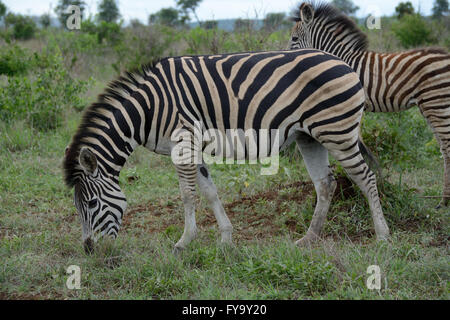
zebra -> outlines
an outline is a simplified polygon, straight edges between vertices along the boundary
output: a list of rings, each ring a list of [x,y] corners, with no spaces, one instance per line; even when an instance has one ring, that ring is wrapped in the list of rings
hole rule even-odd
[[[82,238],[86,252],[91,252],[98,239],[105,235],[116,239],[126,208],[126,199],[119,185],[119,174],[127,159],[136,147],[142,146],[158,154],[169,155],[179,142],[171,136],[177,129],[192,133],[196,122],[201,121],[207,129],[225,129],[283,130],[279,137],[280,150],[295,141],[302,155],[317,194],[317,203],[311,224],[304,237],[295,242],[298,246],[306,245],[318,240],[336,185],[329,165],[328,152],[341,163],[350,177],[362,190],[369,202],[377,239],[384,240],[389,239],[389,229],[384,218],[377,190],[376,179],[361,155],[360,148],[359,127],[366,98],[357,74],[340,59],[315,49],[172,57],[164,58],[126,73],[110,84],[96,102],[87,108],[78,129],[66,150],[63,163],[64,178],[67,186],[74,189],[74,202],[82,223]],[[183,250],[195,237],[197,232],[194,201],[196,185],[212,209],[218,223],[222,243],[231,243],[233,227],[225,212],[205,162],[198,163],[174,163],[178,175],[185,220],[184,232],[173,250]]]
[[[450,56],[445,49],[433,48],[426,48],[394,53],[380,53],[368,51],[368,42],[367,37],[357,26],[354,22],[330,4],[303,2],[294,14],[293,19],[296,23],[292,30],[288,49],[313,48],[321,50],[339,57],[351,66],[359,76],[364,87],[367,96],[366,111],[373,112],[398,112],[417,106],[429,124],[439,144],[444,160],[444,188],[441,202],[437,208],[448,206],[450,201]]]

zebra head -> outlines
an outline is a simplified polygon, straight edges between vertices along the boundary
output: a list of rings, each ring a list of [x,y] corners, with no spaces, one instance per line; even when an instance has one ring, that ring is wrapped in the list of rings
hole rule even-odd
[[[287,49],[295,49],[312,48],[313,46],[311,34],[312,34],[312,28],[314,17],[314,9],[312,5],[308,3],[302,3],[300,6],[298,15],[293,19],[296,23],[292,31],[289,43]]]
[[[127,206],[126,199],[119,186],[118,179],[112,179],[106,175],[99,165],[96,154],[86,147],[82,147],[76,160],[79,169],[76,175],[76,179],[73,184],[74,188],[74,203],[80,217],[82,225],[82,235],[85,251],[89,254],[93,249],[94,245],[97,240],[105,235],[116,238],[122,222],[122,218]]]
[[[366,50],[368,46],[368,42],[367,35],[361,31],[356,23],[331,4],[323,2],[315,2],[311,0],[308,2],[303,2],[300,6],[293,14],[292,20],[296,23],[292,30],[291,35],[287,49],[295,49],[312,48],[322,50],[340,57],[345,61],[348,54],[352,55],[353,52],[358,52]]]

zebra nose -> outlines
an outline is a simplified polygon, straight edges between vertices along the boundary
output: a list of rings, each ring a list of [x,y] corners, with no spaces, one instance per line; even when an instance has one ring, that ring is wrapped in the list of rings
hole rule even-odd
[[[91,238],[87,238],[84,243],[84,249],[86,254],[92,254],[94,246],[94,243]]]

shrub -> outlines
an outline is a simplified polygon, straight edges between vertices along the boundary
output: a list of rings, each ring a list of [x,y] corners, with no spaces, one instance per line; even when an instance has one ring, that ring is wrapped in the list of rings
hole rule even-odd
[[[174,55],[171,44],[178,43],[181,38],[181,34],[172,28],[159,25],[155,25],[150,27],[142,26],[136,26],[133,28],[126,28],[124,31],[123,41],[118,42],[114,47],[114,49],[116,56],[116,61],[112,65],[116,72],[119,73],[125,70],[129,70],[137,68],[156,59],[166,56],[170,56]]]
[[[11,46],[0,47],[0,74],[11,76],[24,73],[30,66],[31,62],[31,54],[26,50],[16,45]]]
[[[25,40],[29,39],[33,37],[37,29],[36,23],[34,21],[31,17],[9,13],[5,18],[5,26],[12,26],[12,31],[8,32],[8,37],[11,37],[15,39]]]
[[[7,82],[5,86],[0,87],[0,100],[2,103],[0,106],[0,119],[8,123],[18,120],[22,120],[32,127],[41,130],[53,129],[61,125],[63,118],[64,110],[70,107],[78,109],[82,108],[84,104],[81,94],[85,92],[87,87],[87,82],[72,79],[64,66],[62,57],[60,51],[56,49],[48,49],[40,54],[36,54],[33,58],[33,72],[28,75],[15,75],[7,78]]]
[[[404,47],[410,48],[432,43],[434,40],[431,36],[432,32],[426,21],[418,14],[408,15],[403,16],[400,20],[392,25],[392,29],[394,33]]]
[[[434,137],[425,120],[417,109],[412,109],[403,112],[386,114],[374,113],[366,113],[362,127],[362,134],[364,142],[380,161],[380,167],[384,170],[388,170],[392,168],[399,172],[422,165],[427,161],[430,156],[439,155],[439,149],[438,145],[432,142]],[[418,145],[425,146],[428,148],[417,148]]]

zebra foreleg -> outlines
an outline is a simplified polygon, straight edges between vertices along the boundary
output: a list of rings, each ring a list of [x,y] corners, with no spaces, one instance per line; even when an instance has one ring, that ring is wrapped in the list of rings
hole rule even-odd
[[[207,168],[204,164],[197,166],[197,183],[199,187],[200,192],[204,195],[213,211],[219,226],[219,229],[221,233],[221,242],[227,244],[231,244],[232,240],[232,225],[226,213],[218,196],[217,192],[217,188],[212,180]]]
[[[193,164],[187,164],[185,165],[176,165],[176,169],[179,177],[179,182],[181,194],[184,206],[185,222],[184,231],[182,236],[179,241],[175,245],[175,252],[179,251],[183,249],[196,237],[197,231],[196,221],[195,214],[195,187],[196,181],[197,165]]]
[[[315,140],[306,134],[300,134],[296,141],[301,153],[309,174],[314,184],[317,196],[317,202],[311,223],[305,236],[296,242],[297,246],[304,246],[319,239],[322,228],[325,221],[334,192],[336,187],[336,183],[329,166],[328,150]]]

